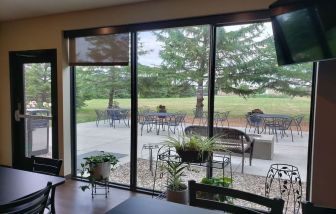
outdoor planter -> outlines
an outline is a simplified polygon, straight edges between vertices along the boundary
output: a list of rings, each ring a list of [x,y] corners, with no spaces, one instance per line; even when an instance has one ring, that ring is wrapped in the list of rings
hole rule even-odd
[[[159,105],[157,108],[157,111],[161,113],[166,113],[167,112],[166,108],[167,107],[163,105]]]
[[[201,151],[183,150],[176,150],[177,153],[180,157],[182,162],[195,163],[203,163],[209,160],[210,153],[207,151]]]

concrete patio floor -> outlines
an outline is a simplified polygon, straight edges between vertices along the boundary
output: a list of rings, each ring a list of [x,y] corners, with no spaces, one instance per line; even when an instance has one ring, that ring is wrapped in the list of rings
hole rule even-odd
[[[120,164],[124,164],[130,161],[130,128],[125,126],[124,122],[116,123],[116,128],[110,127],[110,125],[101,121],[98,128],[94,122],[81,123],[77,124],[77,155],[80,155],[94,151],[102,151],[123,154],[127,155],[127,156],[120,158]],[[248,174],[262,176],[266,176],[270,165],[275,163],[290,164],[298,167],[303,182],[306,181],[308,142],[308,132],[303,132],[303,138],[295,131],[293,131],[294,141],[292,142],[290,136],[282,138],[280,136],[278,142],[274,142],[274,155],[272,160],[264,160],[253,158],[252,166],[248,166],[248,158],[245,159],[245,174]],[[145,126],[142,134],[144,135],[140,136],[140,126],[138,129],[138,157],[140,158],[149,159],[149,154],[148,150],[142,150],[143,144],[154,143],[159,143],[164,142],[168,135],[167,130],[163,131],[161,129],[159,135],[156,134],[155,130],[147,133]],[[232,168],[233,172],[241,173],[241,157],[232,157]],[[245,127],[231,127],[245,131]],[[157,150],[153,150],[153,155],[155,158]],[[247,133],[253,133],[253,128],[250,132]],[[187,126],[192,124],[186,124]]]

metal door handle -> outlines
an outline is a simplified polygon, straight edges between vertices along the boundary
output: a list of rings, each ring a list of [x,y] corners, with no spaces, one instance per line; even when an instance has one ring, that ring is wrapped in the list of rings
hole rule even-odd
[[[48,116],[36,115],[22,114],[20,113],[21,109],[21,103],[18,103],[18,108],[19,109],[15,110],[14,115],[15,121],[20,122],[20,120],[24,118],[29,119],[27,118],[38,119],[46,119],[51,120],[52,118],[52,116]]]

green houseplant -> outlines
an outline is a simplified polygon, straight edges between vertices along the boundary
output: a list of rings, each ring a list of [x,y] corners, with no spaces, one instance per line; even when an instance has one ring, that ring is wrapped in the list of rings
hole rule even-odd
[[[81,164],[81,169],[80,173],[82,178],[85,178],[89,180],[92,185],[95,181],[108,180],[110,173],[113,168],[118,162],[117,158],[113,155],[109,153],[106,153],[102,152],[102,153],[84,158],[85,162]],[[84,191],[90,188],[89,184],[87,185],[80,186],[80,188]],[[83,176],[88,175],[85,177]]]
[[[206,178],[206,177],[202,179],[200,183],[213,186],[224,187],[230,187],[233,181],[231,178],[227,177],[220,177]],[[225,201],[229,201],[229,199],[227,196],[219,194],[215,194],[202,192],[198,192],[198,197],[216,201],[224,202]]]
[[[187,166],[179,162],[167,162],[166,170],[167,170],[168,175],[167,196],[167,200],[172,202],[184,204],[187,204],[188,199],[187,195],[188,193],[187,189],[187,185],[183,183],[182,178],[183,175],[184,177],[184,171]]]
[[[217,138],[215,137],[209,138],[198,135],[194,135],[187,136],[183,134],[184,135],[180,135],[176,138],[172,137],[168,137],[166,141],[169,145],[175,147],[176,152],[180,157],[182,162],[197,163],[202,163],[207,161],[211,155],[212,153],[216,148],[216,142]]]

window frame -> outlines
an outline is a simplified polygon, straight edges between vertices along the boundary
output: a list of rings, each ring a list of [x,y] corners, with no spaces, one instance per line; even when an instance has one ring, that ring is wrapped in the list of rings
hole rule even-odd
[[[137,107],[138,103],[137,90],[137,32],[153,30],[158,30],[167,28],[184,27],[199,25],[210,25],[210,31],[209,75],[208,113],[208,121],[209,137],[213,136],[213,122],[215,86],[215,66],[216,44],[216,28],[218,27],[242,24],[257,23],[262,22],[271,21],[269,10],[258,10],[254,11],[239,12],[215,15],[186,18],[151,22],[102,27],[64,31],[64,38],[67,39],[86,36],[125,33],[130,33],[131,37],[131,90],[131,130],[130,173],[130,186],[112,183],[111,186],[127,189],[135,192],[150,193],[154,192],[137,186],[137,149],[138,143],[137,122]],[[306,192],[306,199],[309,200],[311,191],[311,174],[313,139],[314,119],[315,111],[314,107],[315,103],[316,77],[316,63],[314,63],[313,69],[309,129],[308,146],[308,150]],[[74,66],[70,66],[70,71],[71,79],[70,83],[71,97],[71,131],[72,177],[76,179],[76,151],[77,147],[76,138],[76,111],[75,107],[76,99]],[[212,175],[212,170],[208,168],[207,173],[208,177]]]

